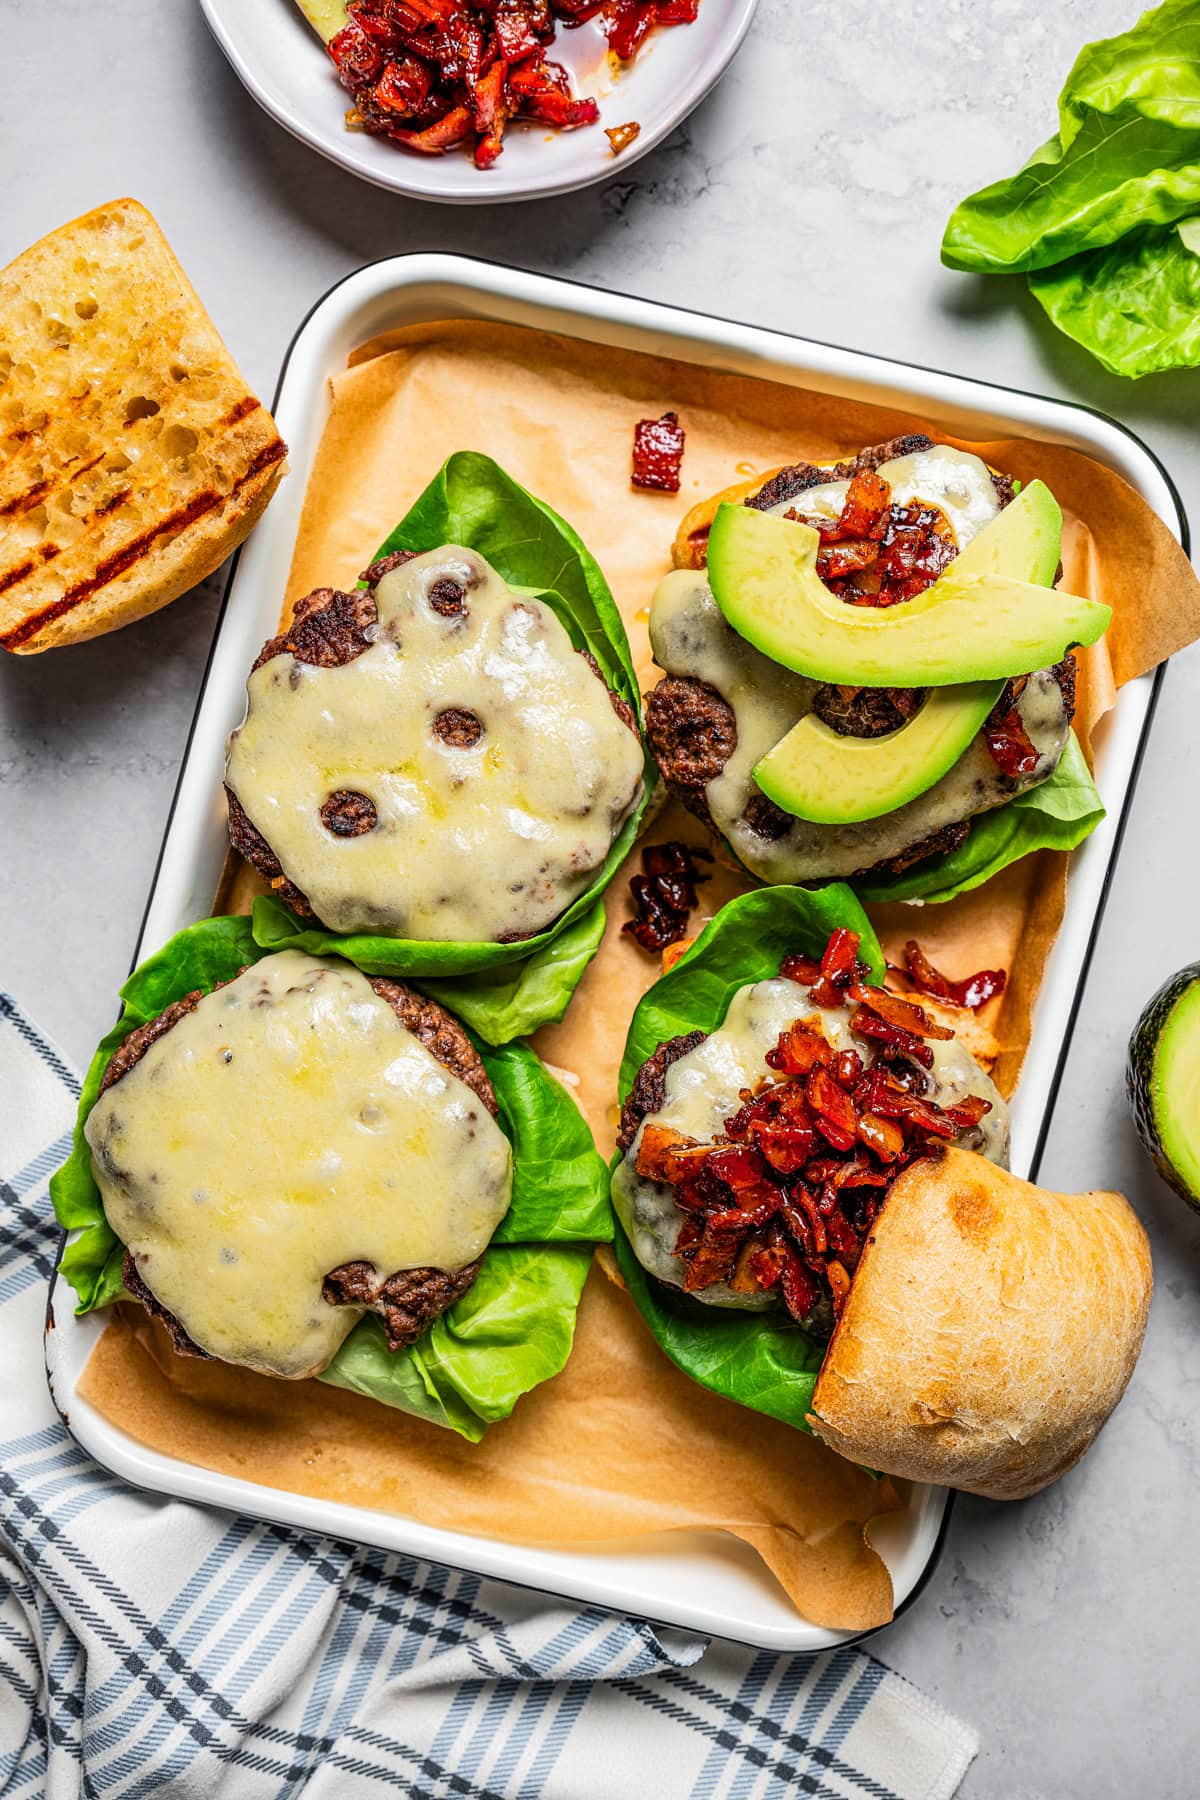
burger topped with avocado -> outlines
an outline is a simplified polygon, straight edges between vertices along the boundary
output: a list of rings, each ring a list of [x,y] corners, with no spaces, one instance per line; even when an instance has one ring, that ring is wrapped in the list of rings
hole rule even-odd
[[[957,853],[955,870],[973,870],[968,841],[976,831],[979,867],[986,862],[979,819],[1058,777],[1090,789],[1089,829],[1102,813],[1070,731],[1074,705],[1073,645],[1095,642],[1109,621],[1106,606],[1059,592],[1062,513],[1043,482],[1021,488],[970,453],[914,433],[867,449],[832,467],[800,463],[694,509],[675,540],[675,568],[655,594],[649,623],[653,651],[666,676],[647,699],[647,730],[658,764],[677,795],[715,830],[748,871],[773,884],[859,877],[887,892],[914,867],[931,874],[920,891],[939,899],[936,866]]]

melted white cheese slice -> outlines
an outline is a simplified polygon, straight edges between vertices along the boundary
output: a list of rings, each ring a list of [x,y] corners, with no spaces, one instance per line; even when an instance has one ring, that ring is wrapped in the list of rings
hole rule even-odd
[[[639,1261],[656,1279],[681,1287],[685,1266],[673,1253],[683,1216],[668,1185],[649,1182],[637,1173],[636,1163],[646,1124],[662,1125],[705,1143],[725,1133],[727,1120],[739,1110],[741,1091],[778,1078],[768,1067],[765,1055],[795,1021],[816,1019],[825,1038],[837,1051],[853,1047],[868,1066],[876,1060],[873,1046],[851,1035],[849,1009],[816,1007],[809,988],[780,976],[743,987],[733,996],[722,1025],[666,1071],[664,1107],[644,1120],[612,1179],[613,1204]],[[934,1060],[926,1096],[941,1107],[951,1107],[971,1093],[991,1102],[991,1111],[960,1143],[1004,1167],[1008,1163],[1009,1109],[988,1076],[958,1040],[929,1041]],[[692,1296],[708,1304],[761,1311],[778,1305],[777,1295],[735,1292],[722,1281]]]
[[[247,718],[228,740],[227,780],[245,812],[321,920],[336,932],[380,932],[399,937],[467,942],[529,936],[546,927],[589,885],[641,794],[641,741],[614,712],[606,686],[573,647],[566,630],[545,602],[515,593],[479,555],[451,547],[428,553],[385,576],[376,589],[378,619],[369,649],[339,668],[319,668],[282,653],[249,677]],[[377,810],[377,823],[362,835],[338,838],[322,822],[321,807],[339,789],[367,795]],[[438,736],[434,720],[453,709],[471,712],[483,728],[476,744],[457,749]],[[466,590],[463,611],[447,615],[431,605],[431,589],[449,580]]]
[[[438,1062],[354,967],[287,951],[263,959],[198,1003],[96,1102],[85,1128],[105,1212],[155,1296],[211,1355],[281,1376],[302,1378],[323,1368],[361,1315],[355,1307],[332,1307],[321,1296],[323,1276],[347,1262],[365,1260],[383,1276],[408,1268],[461,1269],[481,1254],[510,1205],[512,1156],[507,1138],[474,1092]]]

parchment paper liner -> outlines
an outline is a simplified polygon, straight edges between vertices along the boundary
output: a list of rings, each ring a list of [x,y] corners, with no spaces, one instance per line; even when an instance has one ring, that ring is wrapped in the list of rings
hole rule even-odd
[[[99,1411],[143,1443],[195,1463],[275,1487],[403,1514],[450,1529],[558,1546],[619,1540],[661,1530],[726,1531],[753,1545],[804,1615],[827,1627],[866,1628],[891,1616],[891,1580],[867,1539],[868,1521],[902,1504],[893,1483],[873,1480],[795,1431],[706,1394],[660,1356],[625,1295],[594,1271],[567,1371],[523,1400],[512,1420],[491,1427],[481,1446],[318,1383],[286,1384],[175,1357],[143,1315],[119,1308],[86,1369],[80,1391]],[[283,609],[316,585],[349,585],[451,451],[484,450],[569,519],[601,562],[624,614],[644,687],[655,681],[646,628],[648,604],[684,510],[735,481],[798,458],[829,460],[899,432],[930,427],[920,416],[520,329],[457,321],[416,326],[360,350],[333,384],[333,406],[309,486]],[[1074,450],[1023,440],[983,442],[953,439],[1025,481],[1042,476],[1065,513],[1064,585],[1107,601],[1116,613],[1106,644],[1081,656],[1077,727],[1086,748],[1119,686],[1200,635],[1200,587],[1176,541],[1140,498],[1115,475]],[[984,965],[1010,968],[1010,987],[991,1020],[1000,1048],[996,1079],[1011,1093],[1028,1043],[1030,1010],[1064,906],[1065,858],[1042,852],[949,906],[877,908],[877,924],[890,951],[915,934],[935,962],[958,974]],[[629,906],[623,876],[610,889],[608,934],[564,1022],[538,1033],[537,1047],[571,1084],[606,1155],[614,1143],[616,1074],[630,1013],[658,965],[619,932]],[[673,497],[634,493],[628,484],[633,424],[674,408],[688,431],[683,492]],[[672,805],[653,823],[649,835],[703,841],[696,823]],[[255,878],[231,867],[215,910],[248,908]],[[702,921],[744,885],[723,868],[703,891]]]

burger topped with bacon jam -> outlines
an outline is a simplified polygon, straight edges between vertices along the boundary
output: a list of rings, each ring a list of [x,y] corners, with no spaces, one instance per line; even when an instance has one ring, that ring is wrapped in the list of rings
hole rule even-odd
[[[873,983],[854,930],[838,929],[819,961],[799,954],[785,957],[778,976],[737,989],[718,1030],[689,1032],[665,1042],[641,1065],[623,1109],[618,1146],[624,1154],[613,1178],[613,1202],[634,1254],[648,1274],[709,1306],[783,1312],[818,1336],[828,1335],[841,1311],[866,1242],[894,1181],[908,1166],[952,1143],[1005,1166],[1008,1152],[1008,1109],[986,1072],[931,1008]]]

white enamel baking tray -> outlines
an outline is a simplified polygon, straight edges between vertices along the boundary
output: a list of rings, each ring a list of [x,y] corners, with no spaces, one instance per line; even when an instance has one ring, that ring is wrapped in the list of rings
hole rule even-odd
[[[1186,521],[1169,479],[1149,451],[1119,425],[1079,407],[453,255],[409,255],[381,261],[345,279],[319,302],[292,341],[274,410],[291,452],[292,475],[234,564],[134,961],[153,951],[181,927],[209,914],[227,846],[222,781],[224,739],[243,711],[245,674],[265,639],[275,631],[306,486],[328,409],[328,380],[355,346],[390,328],[460,317],[505,322],[914,411],[930,424],[978,439],[1014,435],[1069,444],[1118,471],[1186,544]],[[76,1397],[76,1383],[104,1322],[73,1317],[70,1292],[60,1285],[51,1292],[46,1361],[53,1395],[76,1438],[99,1462],[137,1486],[436,1561],[667,1623],[778,1650],[811,1651],[847,1641],[853,1634],[822,1629],[799,1617],[756,1556],[724,1534],[662,1535],[644,1541],[566,1551],[444,1531],[392,1514],[316,1500],[224,1476],[145,1449]],[[1037,1007],[1031,1048],[1013,1107],[1013,1168],[1035,1176],[1157,688],[1150,676],[1124,688],[1099,744],[1097,778],[1109,816],[1075,856],[1064,925],[1050,957]],[[882,1522],[876,1539],[892,1573],[898,1609],[913,1599],[933,1563],[947,1521],[946,1490],[917,1488],[905,1511]]]

